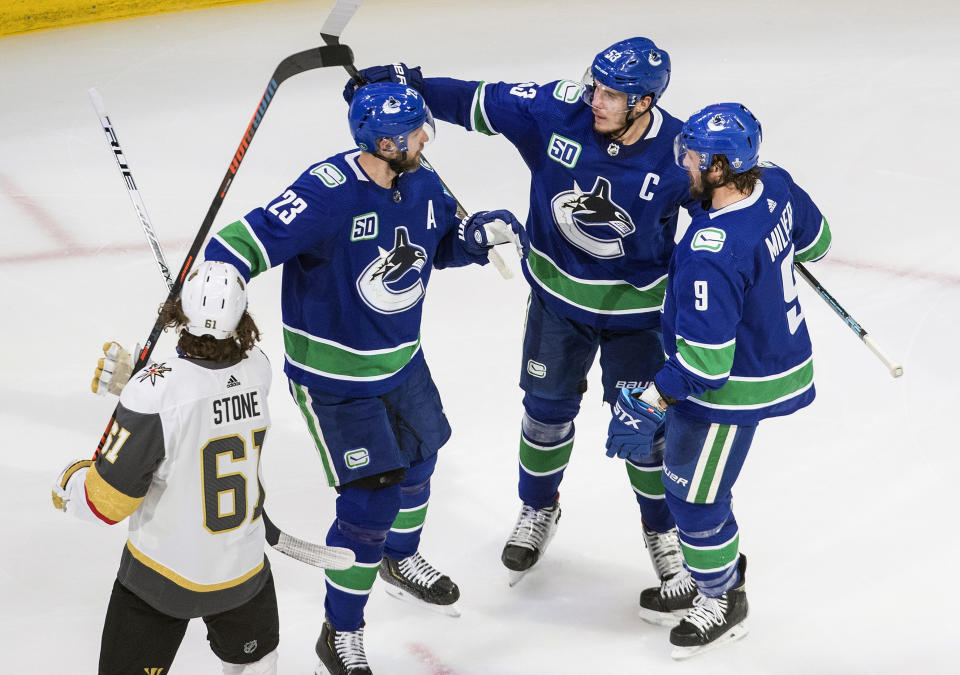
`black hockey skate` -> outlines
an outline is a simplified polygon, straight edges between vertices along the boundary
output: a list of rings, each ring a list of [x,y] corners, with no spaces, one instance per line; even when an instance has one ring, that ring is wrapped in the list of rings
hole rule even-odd
[[[368,665],[364,649],[363,640],[364,624],[357,631],[337,631],[325,620],[315,650],[321,662],[315,670],[315,675],[372,675],[372,671]]]
[[[745,590],[745,578],[746,558],[741,553],[738,567],[740,578],[737,584],[718,598],[711,598],[698,594],[694,601],[694,607],[687,613],[679,624],[670,631],[670,642],[675,646],[670,657],[681,660],[743,637],[749,632],[746,620],[748,612],[748,605]]]
[[[643,525],[643,535],[646,546],[655,570],[661,582],[660,586],[648,588],[642,591],[639,601],[640,606],[639,617],[651,623],[671,627],[676,626],[689,610],[693,608],[693,602],[698,593],[696,583],[684,565],[676,527],[665,533],[657,533]]]
[[[389,595],[399,599],[413,602],[447,615],[457,617],[461,614],[454,604],[460,597],[459,588],[450,578],[437,570],[418,553],[399,560],[384,555],[379,570],[379,576],[389,585],[385,588]]]
[[[515,585],[534,564],[542,557],[555,533],[561,513],[558,500],[552,505],[542,509],[535,509],[527,504],[523,504],[515,526],[503,550],[501,557],[502,562],[511,572],[509,586]]]

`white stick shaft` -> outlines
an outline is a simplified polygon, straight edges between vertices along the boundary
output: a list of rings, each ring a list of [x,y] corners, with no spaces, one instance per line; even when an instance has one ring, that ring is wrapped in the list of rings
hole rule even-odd
[[[325,21],[321,29],[321,34],[326,35],[334,36],[339,38],[347,24],[356,12],[361,4],[363,0],[338,0]]]
[[[491,247],[488,251],[488,258],[504,279],[513,279],[513,272],[506,264],[495,248]]]
[[[864,335],[862,339],[867,346],[884,364],[888,369],[892,377],[896,378],[903,375],[903,367],[886,354],[869,335]]]
[[[129,197],[135,209],[143,231],[162,274],[168,290],[172,287],[174,283],[157,236],[150,220],[145,206],[137,188],[130,169],[111,122],[105,110],[102,98],[97,88],[89,88],[88,93],[117,164],[126,185]]]

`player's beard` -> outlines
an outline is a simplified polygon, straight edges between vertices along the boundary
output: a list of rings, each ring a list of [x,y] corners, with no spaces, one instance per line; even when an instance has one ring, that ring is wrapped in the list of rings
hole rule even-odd
[[[414,155],[410,156],[408,153],[404,153],[398,158],[390,159],[388,163],[391,169],[397,174],[415,172],[420,166],[421,151],[417,151]]]
[[[695,200],[699,200],[703,203],[707,204],[711,203],[714,192],[717,186],[708,180],[707,171],[699,171],[699,180],[695,180],[692,176],[689,177],[690,183],[689,188],[691,197]]]

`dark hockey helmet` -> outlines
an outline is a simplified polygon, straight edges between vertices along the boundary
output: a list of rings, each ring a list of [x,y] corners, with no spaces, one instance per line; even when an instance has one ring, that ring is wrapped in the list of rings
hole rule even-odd
[[[378,147],[377,141],[382,138],[389,138],[395,143],[399,151],[403,152],[407,151],[409,135],[424,126],[431,140],[436,133],[433,118],[423,98],[415,89],[397,83],[381,82],[361,86],[356,92],[349,106],[348,119],[352,136],[359,148],[365,151],[375,153]]]
[[[196,336],[210,335],[219,340],[232,337],[247,306],[246,282],[236,268],[229,263],[214,261],[205,261],[195,266],[188,276],[182,287],[181,296],[182,309],[187,318],[186,331]]]
[[[586,72],[583,79],[584,88],[583,99],[588,105],[592,105],[594,83],[599,83],[628,95],[627,105],[630,109],[642,98],[647,95],[652,95],[651,107],[657,102],[668,86],[671,69],[670,58],[667,52],[657,47],[651,40],[641,37],[633,37],[616,43],[596,55],[591,66]]]
[[[696,153],[699,171],[710,168],[714,155],[725,155],[734,173],[744,173],[757,165],[762,133],[761,124],[749,109],[740,103],[726,102],[707,106],[690,117],[684,124],[674,143],[675,158],[678,165],[685,170],[684,161],[689,151]]]

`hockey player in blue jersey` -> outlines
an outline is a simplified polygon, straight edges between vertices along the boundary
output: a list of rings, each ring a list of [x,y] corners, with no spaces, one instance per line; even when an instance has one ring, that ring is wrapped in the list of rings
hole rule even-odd
[[[529,216],[526,225],[532,247],[522,267],[531,289],[524,337],[520,381],[524,394],[519,456],[520,514],[500,556],[514,582],[542,557],[560,518],[559,488],[574,445],[574,424],[587,384],[587,374],[599,349],[604,401],[613,405],[620,387],[648,383],[663,363],[659,316],[680,207],[689,200],[686,175],[673,161],[672,143],[682,124],[658,106],[671,76],[670,56],[647,38],[635,37],[617,43],[597,54],[581,81],[560,80],[544,84],[464,81],[439,77],[423,78],[420,69],[398,64],[361,70],[365,79],[402,81],[420,89],[437,118],[488,135],[501,134],[516,147],[531,173]],[[659,464],[626,460],[626,470],[642,514],[644,538],[658,577],[693,597],[696,588],[682,565],[673,519],[665,505]],[[344,97],[349,98],[354,86],[348,84]]]
[[[357,563],[350,570],[326,574],[325,621],[316,647],[321,663],[317,672],[347,675],[370,673],[363,646],[364,608],[378,571],[391,592],[454,613],[459,587],[447,576],[436,570],[418,551],[438,449],[448,441],[450,429],[419,342],[422,302],[432,269],[486,263],[489,247],[513,239],[525,244],[524,230],[509,211],[480,212],[468,217],[458,216],[456,203],[427,164],[421,165],[420,151],[434,130],[429,108],[416,90],[390,82],[362,87],[352,101],[348,115],[351,131],[359,149],[343,152],[311,166],[275,200],[220,230],[205,248],[206,259],[229,261],[250,278],[282,264],[282,307],[285,362],[291,393],[309,428],[329,482],[337,491],[336,516],[326,540],[354,551]]]
[[[745,558],[739,551],[739,529],[731,507],[731,493],[761,419],[789,414],[809,404],[815,398],[811,345],[795,285],[794,262],[816,261],[826,254],[832,240],[829,225],[814,203],[785,170],[771,164],[757,164],[762,128],[751,112],[739,103],[721,103],[707,107],[690,117],[676,139],[676,159],[689,173],[691,195],[701,203],[671,260],[663,313],[663,337],[668,360],[649,387],[621,389],[609,431],[607,454],[643,461],[662,452],[666,502],[678,525],[683,558],[696,583],[699,593],[689,602],[651,587],[641,594],[641,617],[670,627],[674,658],[683,658],[746,634]],[[665,451],[652,443],[661,428],[665,429]]]

